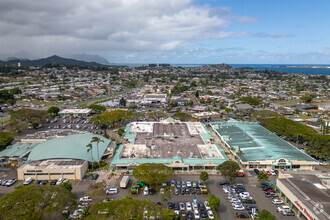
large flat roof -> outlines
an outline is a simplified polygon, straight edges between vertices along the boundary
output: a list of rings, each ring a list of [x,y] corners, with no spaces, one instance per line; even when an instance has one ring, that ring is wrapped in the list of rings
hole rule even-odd
[[[275,160],[281,158],[292,160],[308,161],[312,162],[316,162],[316,160],[306,154],[302,152],[292,145],[257,123],[251,122],[244,122],[233,120],[221,122],[212,122],[210,123],[213,128],[223,139],[226,142],[232,147],[236,149],[241,149],[243,155],[239,157],[243,162],[254,161],[271,160]]]
[[[65,109],[61,111],[60,110],[59,114],[87,114],[91,113],[92,110],[90,109]]]
[[[112,164],[126,164],[134,161],[138,163],[170,163],[178,158],[186,163],[191,163],[202,164],[206,161],[211,161],[218,164],[228,160],[219,146],[210,143],[212,136],[203,124],[199,122],[181,122],[169,118],[169,119],[159,122],[134,122],[127,125],[126,130],[125,139],[130,141],[128,143],[123,145],[118,149]]]
[[[66,159],[62,159],[60,160],[56,159],[54,160],[48,160],[36,161],[32,161],[20,167],[20,169],[32,170],[41,169],[70,169],[77,168],[81,167],[84,163],[85,162],[84,160]]]
[[[322,185],[322,179],[330,179],[330,173],[320,174],[308,174],[304,173],[300,174],[296,174],[291,172],[286,173],[284,172],[282,173],[287,177],[284,179],[277,179],[280,181],[305,205],[318,216],[321,220],[325,220],[330,218],[329,213],[330,215],[330,189],[329,189]],[[319,211],[315,212],[318,208],[322,208],[325,214]]]

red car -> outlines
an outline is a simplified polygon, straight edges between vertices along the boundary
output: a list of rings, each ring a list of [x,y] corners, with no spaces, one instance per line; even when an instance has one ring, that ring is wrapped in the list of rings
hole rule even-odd
[[[265,194],[270,193],[276,193],[274,190],[270,189],[269,190],[265,190]]]
[[[267,175],[271,176],[269,175],[271,175],[270,171],[266,170],[268,171],[264,171],[268,174]]]

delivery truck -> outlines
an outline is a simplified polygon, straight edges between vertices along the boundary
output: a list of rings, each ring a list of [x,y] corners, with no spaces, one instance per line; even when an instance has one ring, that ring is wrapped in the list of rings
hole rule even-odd
[[[123,176],[123,177],[120,183],[120,188],[127,188],[128,184],[130,180],[129,176]]]

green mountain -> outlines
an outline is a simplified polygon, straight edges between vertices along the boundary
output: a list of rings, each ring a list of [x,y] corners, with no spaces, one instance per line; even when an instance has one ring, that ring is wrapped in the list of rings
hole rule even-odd
[[[38,66],[36,67],[47,65],[45,64],[50,64],[54,65],[57,64],[61,64],[69,66],[88,67],[92,67],[105,66],[105,65],[94,62],[88,62],[71,59],[63,58],[55,55],[50,57],[34,60],[25,60],[17,59],[11,60],[2,63],[9,65],[14,65],[18,63],[21,63],[22,66]]]

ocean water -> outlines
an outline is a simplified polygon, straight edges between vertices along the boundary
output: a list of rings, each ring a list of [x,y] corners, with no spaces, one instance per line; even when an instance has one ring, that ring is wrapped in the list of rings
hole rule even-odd
[[[237,68],[243,67],[247,67],[260,70],[267,70],[265,69],[278,71],[284,73],[306,74],[317,75],[330,75],[330,68],[316,68],[319,66],[330,66],[330,65],[308,65],[310,64],[304,65],[298,65],[290,64],[285,65],[281,64],[280,65],[274,64],[228,64],[230,65]],[[315,68],[306,68],[301,66],[312,66]]]
[[[238,68],[246,67],[255,69],[260,70],[273,70],[284,73],[304,74],[317,75],[330,75],[330,68],[317,68],[319,66],[328,66],[330,67],[330,65],[305,64],[304,65],[300,64],[227,64],[233,67]],[[198,67],[206,65],[213,65],[211,64],[171,64],[171,66],[192,67]],[[131,64],[125,63],[127,64],[115,64],[118,65],[124,65],[130,67],[138,67],[143,65],[147,66],[149,64]],[[315,68],[306,68],[302,66],[312,66]]]

